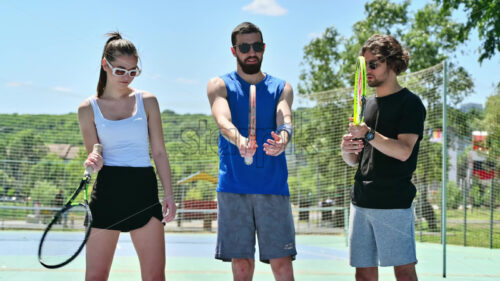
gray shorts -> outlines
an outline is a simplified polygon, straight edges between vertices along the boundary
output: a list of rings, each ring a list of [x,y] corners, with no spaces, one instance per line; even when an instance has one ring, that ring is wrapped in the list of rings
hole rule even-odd
[[[230,261],[234,258],[245,258],[254,259],[255,251],[255,237],[257,233],[259,247],[260,261],[268,263],[270,259],[274,259],[289,256],[294,260],[296,255],[294,226],[289,197],[280,195],[250,194],[241,194],[222,192],[217,192],[218,208],[218,227],[216,251],[215,258],[225,261]]]
[[[413,206],[407,209],[372,209],[359,207],[351,204],[350,213],[350,225],[349,246],[350,266],[356,267],[398,266],[417,262],[415,244],[415,236]]]

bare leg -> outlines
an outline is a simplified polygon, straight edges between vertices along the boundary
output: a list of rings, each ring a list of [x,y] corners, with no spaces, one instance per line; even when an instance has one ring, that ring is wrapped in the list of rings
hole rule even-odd
[[[165,281],[165,245],[163,224],[157,218],[151,218],[149,222],[144,226],[138,229],[136,229],[130,232],[131,238],[139,258],[141,270],[141,276],[143,281]]]
[[[270,262],[271,267],[276,281],[294,281],[293,268],[292,261],[291,257],[288,256],[286,257],[275,259],[271,259]]]
[[[405,265],[397,266],[394,267],[395,276],[397,281],[416,281],[418,280],[415,268],[415,263]]]
[[[104,281],[108,279],[113,258],[120,232],[115,230],[109,230],[96,228],[92,228],[90,236],[86,244],[86,266],[85,281]]]
[[[364,268],[356,268],[356,276],[355,274],[356,281],[378,281],[378,267],[366,267]]]
[[[251,281],[253,277],[254,269],[255,265],[253,259],[245,259],[241,258],[243,259],[232,259],[232,264],[233,280],[236,281]]]

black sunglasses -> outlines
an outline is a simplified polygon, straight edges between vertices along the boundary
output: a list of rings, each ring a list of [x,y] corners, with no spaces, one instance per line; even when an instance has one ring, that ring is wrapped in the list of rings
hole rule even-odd
[[[384,58],[379,58],[381,59],[370,61],[368,62],[368,66],[371,70],[375,70],[378,66],[381,61],[386,59]]]
[[[265,43],[261,42],[256,42],[251,44],[245,43],[243,43],[238,45],[232,46],[239,49],[241,53],[245,54],[249,52],[251,47],[252,47],[255,52],[262,52],[264,49]]]

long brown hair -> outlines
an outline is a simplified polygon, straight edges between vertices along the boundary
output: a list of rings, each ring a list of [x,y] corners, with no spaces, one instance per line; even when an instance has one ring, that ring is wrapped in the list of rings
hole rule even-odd
[[[102,59],[104,58],[110,63],[115,60],[115,58],[122,55],[126,55],[133,56],[139,59],[137,51],[133,43],[127,39],[123,39],[119,32],[111,32],[106,34],[107,37],[109,37],[104,47],[103,53],[101,59],[101,65],[99,78],[97,88],[97,96],[101,97],[104,91],[106,85],[107,79],[106,73],[102,65]]]

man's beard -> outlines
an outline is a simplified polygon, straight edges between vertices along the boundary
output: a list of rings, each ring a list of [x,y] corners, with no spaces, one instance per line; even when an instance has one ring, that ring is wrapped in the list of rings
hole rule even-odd
[[[381,77],[385,79],[386,80],[379,80],[375,78],[375,76],[372,77],[374,78],[370,81],[369,79],[367,82],[368,86],[371,87],[378,87],[383,84],[385,83],[388,78],[389,71],[387,68],[387,71],[385,73],[385,77]]]
[[[257,60],[257,63],[253,64],[246,64],[242,61],[241,61],[239,57],[237,57],[237,61],[241,68],[244,73],[249,74],[255,74],[259,72],[260,72],[261,65],[262,61],[257,57],[251,57],[247,58],[247,60],[253,58]]]
[[[369,81],[371,80],[367,81],[369,87],[377,87],[383,84],[383,81],[378,80],[374,79],[373,80]]]

